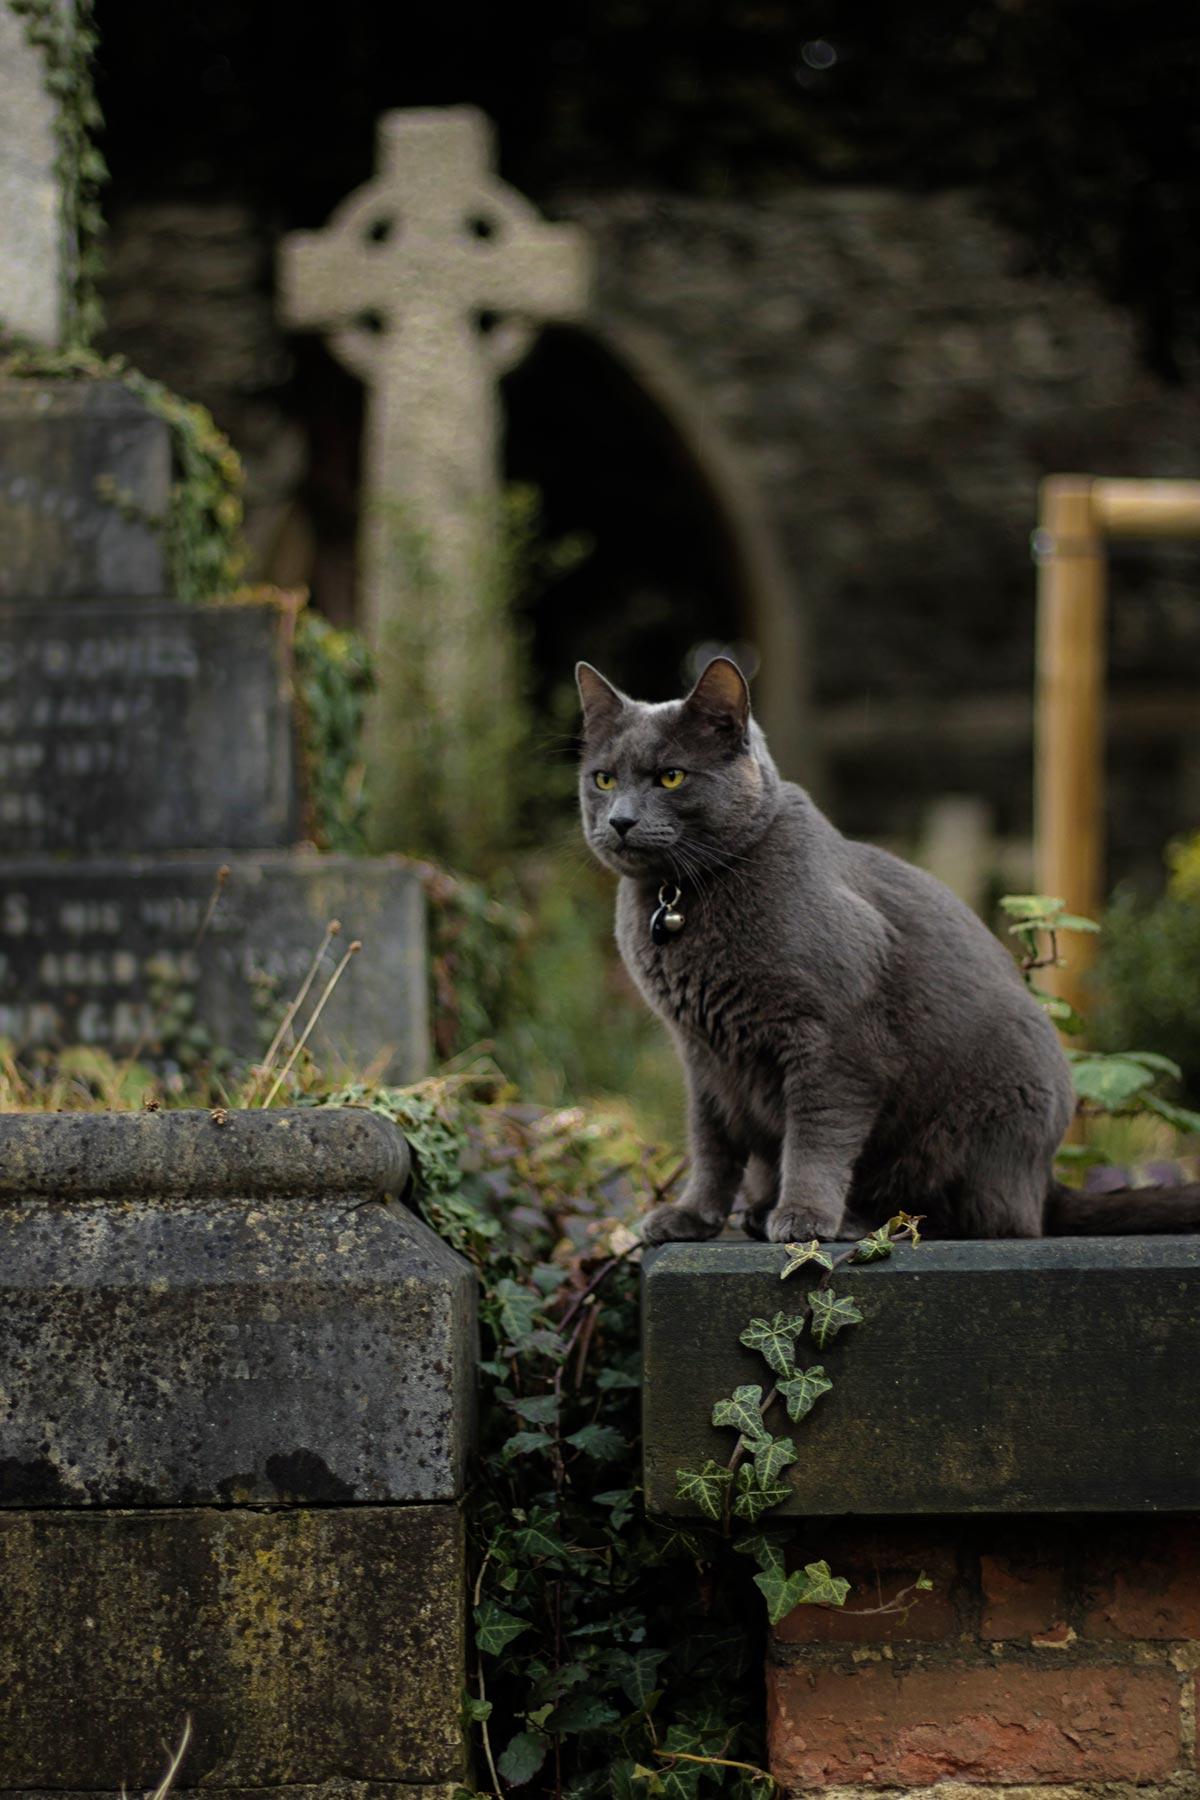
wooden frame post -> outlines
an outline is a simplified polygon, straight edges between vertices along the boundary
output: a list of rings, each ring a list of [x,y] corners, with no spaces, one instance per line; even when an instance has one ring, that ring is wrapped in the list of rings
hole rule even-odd
[[[1042,484],[1040,520],[1033,544],[1039,568],[1035,721],[1035,857],[1037,890],[1064,899],[1070,912],[1097,918],[1104,900],[1104,731],[1106,576],[1104,549],[1106,537],[1200,537],[1200,482],[1098,479],[1080,475],[1051,476]],[[1048,973],[1047,985],[1077,1006],[1096,940],[1082,935],[1063,945],[1069,966]]]

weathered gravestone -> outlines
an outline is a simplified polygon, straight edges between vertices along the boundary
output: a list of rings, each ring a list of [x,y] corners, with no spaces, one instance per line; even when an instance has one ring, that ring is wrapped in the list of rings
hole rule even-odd
[[[326,975],[347,942],[362,940],[312,1038],[313,1050],[329,1067],[372,1066],[396,1079],[415,1079],[429,1068],[423,900],[417,870],[399,858],[359,859],[293,851],[303,820],[293,681],[293,605],[286,598],[183,605],[167,597],[162,525],[171,475],[169,428],[116,382],[48,382],[0,380],[0,858],[0,1035],[24,1050],[86,1042],[123,1054],[215,1046],[248,1060],[259,1056],[335,917],[343,931],[326,955]]]
[[[41,1115],[0,1117],[0,1358],[6,1399],[0,1417],[0,1791],[9,1796],[150,1789],[188,1714],[194,1728],[180,1788],[331,1793],[351,1781],[378,1785],[356,1791],[441,1800],[466,1776],[460,1718],[467,1599],[460,1504],[471,1437],[475,1349],[474,1282],[470,1269],[400,1203],[408,1172],[407,1145],[388,1121],[365,1111],[315,1108],[267,1112]]]
[[[491,127],[478,110],[466,106],[389,112],[378,121],[378,173],[340,205],[324,231],[296,233],[284,241],[280,270],[281,305],[289,325],[327,332],[334,352],[368,386],[363,519],[360,546],[362,619],[380,665],[371,778],[386,814],[404,820],[404,794],[396,792],[402,760],[388,753],[401,693],[412,674],[397,663],[419,655],[427,701],[449,719],[440,805],[466,804],[469,761],[467,722],[495,717],[513,688],[513,671],[505,665],[506,637],[492,622],[504,538],[498,511],[500,452],[499,377],[525,354],[542,322],[581,317],[588,300],[589,248],[579,227],[542,222],[530,203],[495,175]]]

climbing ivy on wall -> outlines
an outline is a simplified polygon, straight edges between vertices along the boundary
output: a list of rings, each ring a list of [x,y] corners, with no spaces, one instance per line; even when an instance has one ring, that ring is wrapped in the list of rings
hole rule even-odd
[[[59,187],[60,261],[60,337],[63,348],[73,350],[90,348],[103,322],[98,283],[102,267],[101,244],[105,227],[99,196],[109,173],[94,138],[103,122],[94,87],[93,65],[98,43],[92,0],[10,0],[14,12],[24,20],[26,40],[43,54],[47,90],[54,102],[57,151],[54,168]]]

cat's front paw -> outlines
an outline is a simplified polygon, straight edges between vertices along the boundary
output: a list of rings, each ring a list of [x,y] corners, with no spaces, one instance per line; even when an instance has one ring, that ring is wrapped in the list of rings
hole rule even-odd
[[[777,1205],[765,1218],[765,1235],[769,1241],[777,1243],[805,1243],[815,1239],[825,1242],[836,1241],[842,1226],[842,1215],[808,1205]]]
[[[659,1204],[645,1215],[641,1223],[641,1237],[644,1244],[653,1245],[674,1241],[704,1241],[712,1238],[720,1232],[723,1223],[719,1220],[711,1221],[680,1202]]]

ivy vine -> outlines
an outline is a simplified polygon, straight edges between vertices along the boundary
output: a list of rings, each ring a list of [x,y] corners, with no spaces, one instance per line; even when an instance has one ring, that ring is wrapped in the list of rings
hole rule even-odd
[[[59,188],[59,285],[61,346],[68,351],[89,349],[104,322],[97,284],[102,270],[101,245],[105,227],[99,196],[109,172],[94,140],[103,122],[94,87],[93,65],[98,43],[93,0],[10,0],[14,13],[24,20],[26,41],[43,54],[46,90],[54,102],[56,150],[54,169]]]

